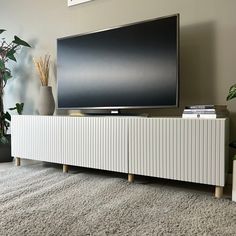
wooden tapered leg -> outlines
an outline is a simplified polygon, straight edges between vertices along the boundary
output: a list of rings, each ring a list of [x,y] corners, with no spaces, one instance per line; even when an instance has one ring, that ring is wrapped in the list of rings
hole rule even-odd
[[[68,165],[63,164],[63,173],[67,173],[69,168]]]
[[[15,161],[16,165],[16,166],[20,166],[21,165],[21,161],[19,157],[16,157],[16,163]]]
[[[134,174],[128,174],[128,182],[130,183],[134,182]]]
[[[215,197],[219,199],[220,198],[222,198],[223,194],[223,187],[219,186],[215,186]]]

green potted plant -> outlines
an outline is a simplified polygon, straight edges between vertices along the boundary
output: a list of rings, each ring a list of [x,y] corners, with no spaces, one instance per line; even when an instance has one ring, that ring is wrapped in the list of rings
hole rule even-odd
[[[234,155],[233,160],[233,171],[232,176],[233,174],[232,179],[232,201],[236,201],[236,155]],[[229,92],[226,99],[227,99],[228,102],[230,100],[236,98],[236,84],[235,84],[230,87]],[[232,141],[234,142],[231,142],[229,146],[233,148],[236,148],[236,141]]]
[[[236,84],[235,84],[231,86],[228,93],[226,100],[228,101],[232,99],[236,98]],[[232,141],[229,145],[230,147],[235,148],[236,148],[236,140],[234,141]],[[236,154],[233,158],[233,160],[236,160]]]
[[[28,43],[16,36],[14,36],[14,39],[9,43],[3,38],[0,39],[0,154],[1,152],[0,158],[0,162],[7,161],[12,161],[12,158],[10,152],[10,138],[8,134],[7,136],[7,131],[10,125],[11,117],[9,112],[5,111],[3,101],[4,89],[8,81],[8,80],[12,78],[12,74],[10,69],[6,66],[9,62],[9,60],[14,61],[16,62],[16,58],[15,56],[17,52],[22,46],[27,47],[31,47]],[[23,109],[23,103],[17,103],[15,107],[8,109],[11,110],[17,110],[18,114],[21,114]],[[1,29],[0,30],[0,34],[3,34],[2,33],[7,30]]]
[[[227,96],[227,101],[232,99],[236,97],[236,84],[235,84],[231,86],[229,90],[229,92]]]
[[[236,98],[236,84],[235,84],[231,86],[228,93],[226,100],[228,101],[232,99]],[[236,141],[234,141],[230,143],[229,146],[233,148],[236,148]],[[236,160],[236,154],[234,157],[234,160]]]

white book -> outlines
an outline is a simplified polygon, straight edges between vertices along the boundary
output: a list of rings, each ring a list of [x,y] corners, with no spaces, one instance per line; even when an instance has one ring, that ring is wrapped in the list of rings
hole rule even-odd
[[[223,115],[223,116],[221,115],[213,114],[182,114],[182,118],[198,118],[209,119],[213,119],[227,117]]]
[[[204,109],[201,110],[197,109],[199,110],[186,109],[185,108],[183,113],[188,114],[215,114],[216,112],[216,110],[214,109],[208,109],[202,110]]]
[[[227,109],[227,106],[225,105],[212,105],[208,104],[210,105],[189,105],[184,108],[187,109],[214,109],[223,110]]]

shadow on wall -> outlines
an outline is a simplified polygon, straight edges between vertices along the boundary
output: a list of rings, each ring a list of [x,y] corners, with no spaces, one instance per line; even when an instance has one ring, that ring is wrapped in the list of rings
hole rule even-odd
[[[181,70],[180,78],[181,84],[180,88],[181,104],[184,106],[188,104],[214,104],[216,100],[216,94],[215,78],[216,64],[215,60],[216,56],[215,49],[215,28],[213,22],[209,22],[203,24],[186,26],[181,28],[180,33],[180,72]]]
[[[214,104],[216,100],[216,88],[214,80],[215,80],[216,63],[215,60],[215,27],[213,22],[208,22],[206,23],[198,24],[194,25],[184,26],[180,28],[180,92],[179,90],[180,99],[179,108],[167,109],[153,109],[148,111],[151,115],[156,116],[181,116],[184,108],[186,105],[197,104]],[[142,113],[147,113],[147,110],[141,110]]]
[[[24,102],[24,109],[23,114],[38,114],[38,109],[37,111],[40,86],[40,82],[39,77],[35,68],[33,61],[33,54],[35,53],[35,49],[38,43],[37,39],[33,39],[28,42],[33,48],[22,48],[19,52],[17,59],[17,63],[11,63],[10,68],[12,68],[13,79],[9,80],[8,85],[7,83],[4,102],[6,105],[6,107],[12,107],[18,102]],[[56,100],[56,89],[57,85],[56,76],[56,65],[52,58],[52,69],[50,70],[49,81],[50,85],[52,85],[54,94],[55,102]]]
[[[22,48],[20,52],[19,53],[17,63],[12,64],[12,68],[13,78],[11,82],[9,84],[7,91],[7,96],[9,97],[10,95],[9,101],[12,105],[18,102],[22,102],[25,104],[24,107],[24,114],[34,114],[35,110],[35,100],[36,100],[39,88],[39,84],[35,78],[35,69],[33,63],[33,59],[32,55],[33,53],[33,49],[37,42],[37,40],[32,40],[28,43],[33,47],[31,48]]]

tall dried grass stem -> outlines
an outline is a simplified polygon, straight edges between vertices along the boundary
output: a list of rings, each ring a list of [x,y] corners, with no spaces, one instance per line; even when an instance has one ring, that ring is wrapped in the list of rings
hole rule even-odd
[[[50,55],[46,55],[42,58],[41,56],[39,59],[36,60],[34,57],[33,59],[36,69],[38,72],[42,87],[43,86],[48,86],[49,77],[50,61]]]

